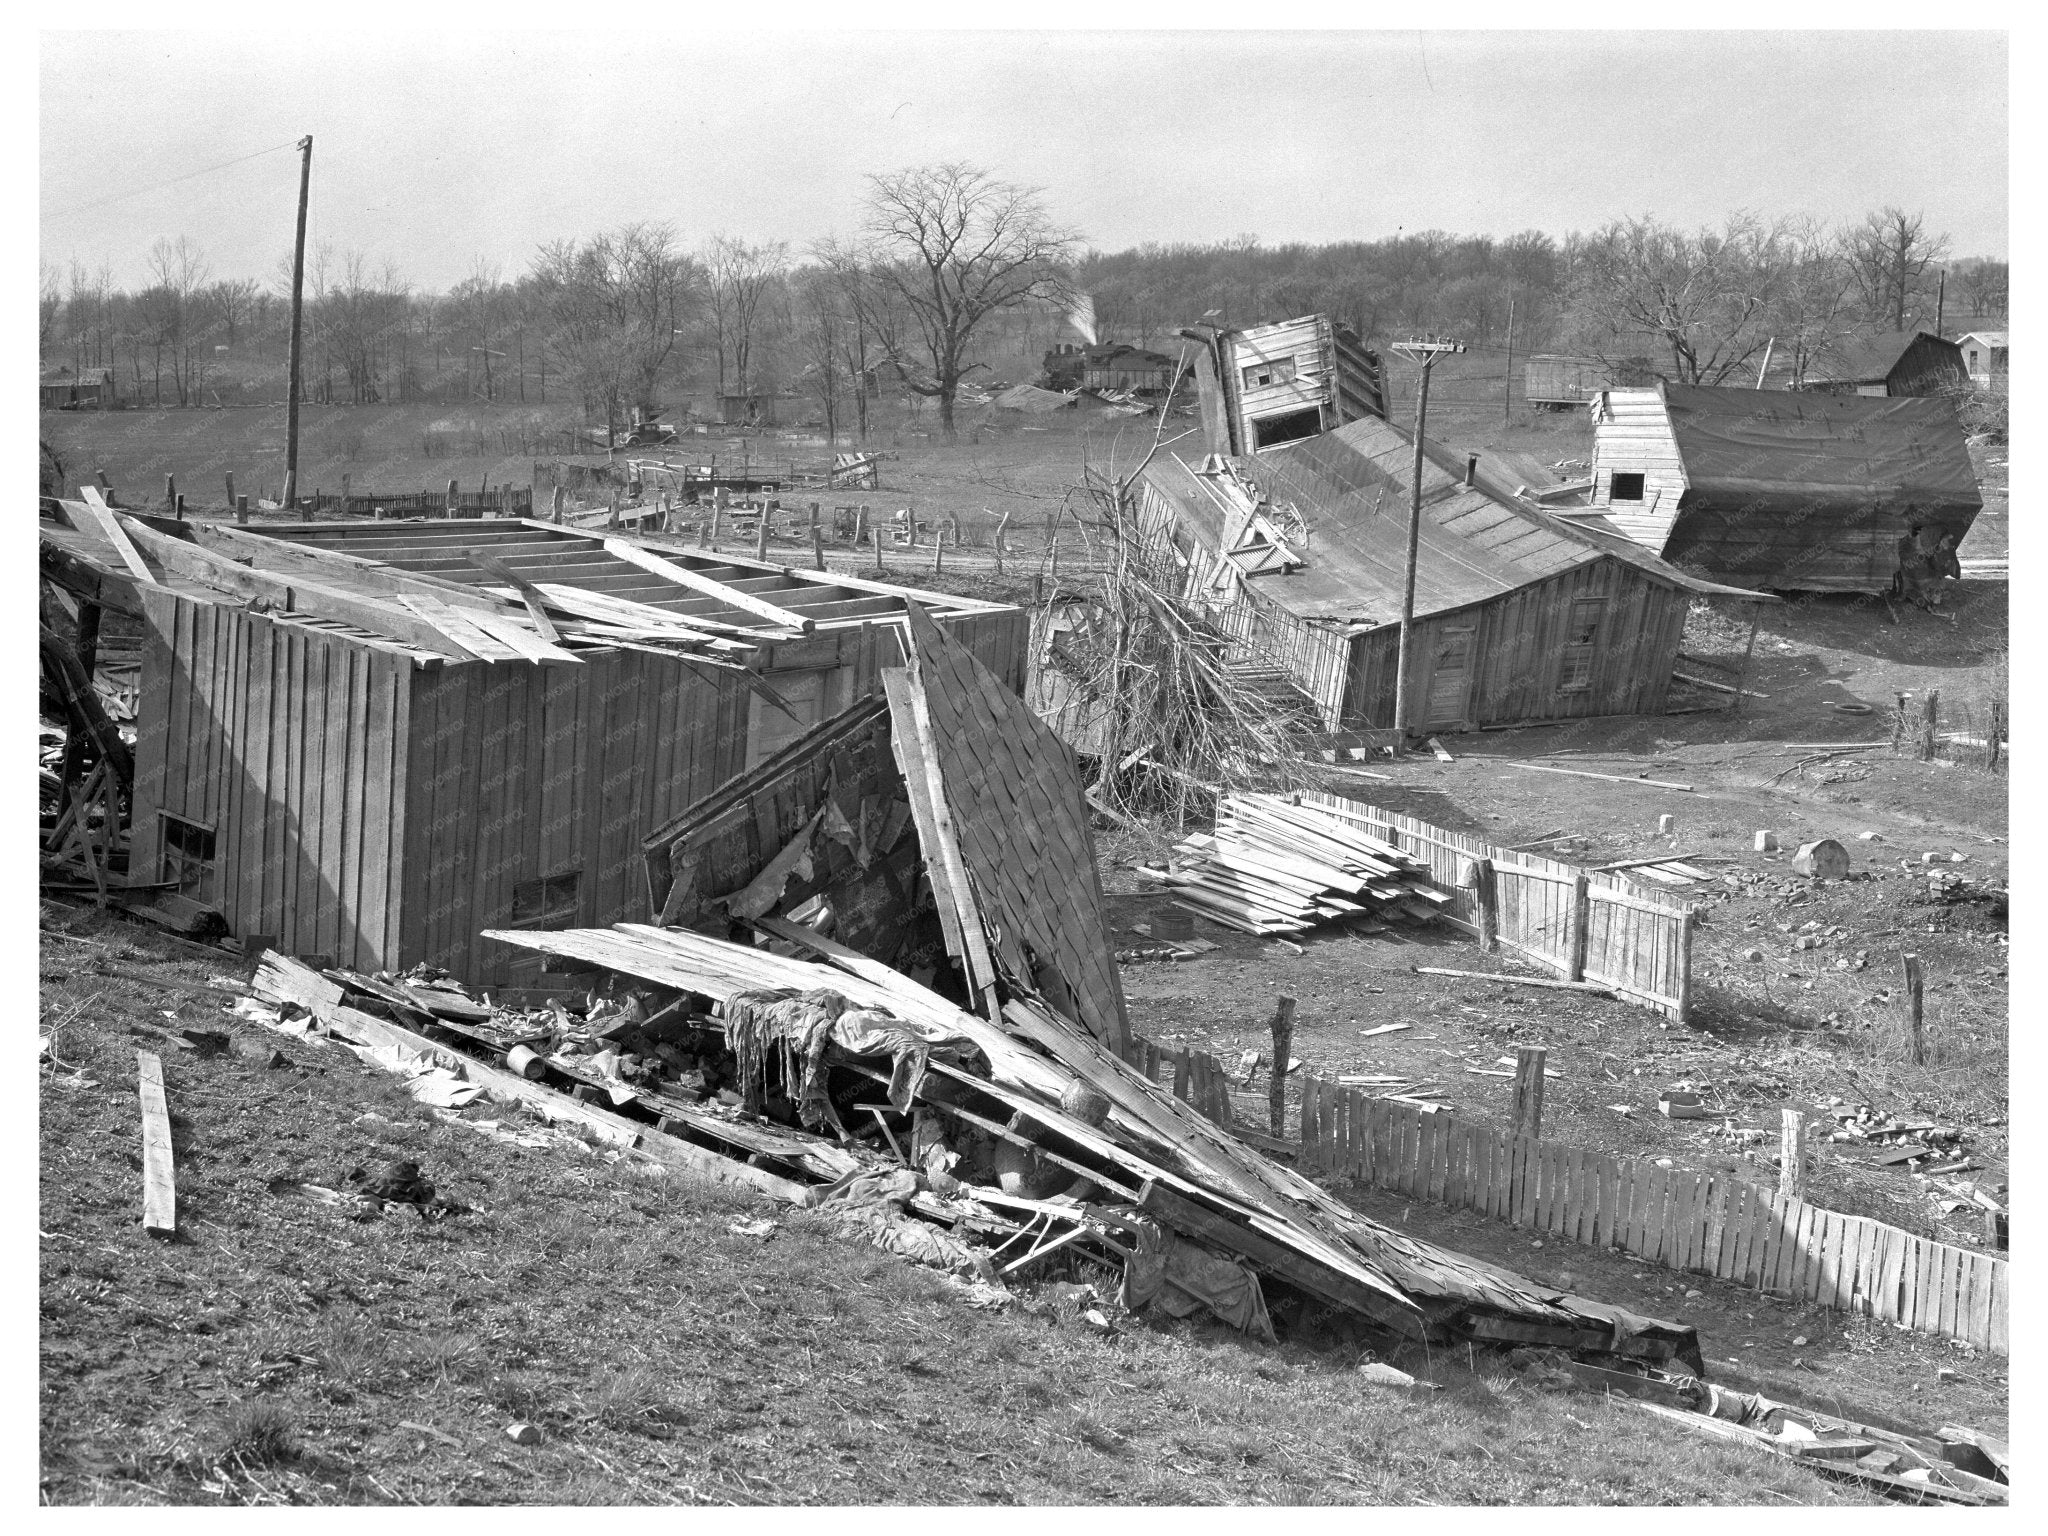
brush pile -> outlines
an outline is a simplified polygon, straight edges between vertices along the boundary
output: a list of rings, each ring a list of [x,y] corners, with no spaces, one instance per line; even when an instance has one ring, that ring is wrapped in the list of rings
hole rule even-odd
[[[1367,831],[1368,823],[1269,794],[1230,794],[1219,798],[1214,832],[1193,835],[1176,844],[1174,866],[1164,871],[1141,869],[1140,873],[1173,889],[1177,904],[1228,927],[1260,935],[1298,932],[1326,922],[1363,918],[1399,922],[1429,922],[1453,897],[1432,885],[1427,864]]]
[[[1209,613],[1183,596],[1188,579],[1162,546],[1144,540],[1134,513],[1116,491],[1091,477],[1092,515],[1083,524],[1106,555],[1106,568],[1085,596],[1065,590],[1042,621],[1041,668],[1057,675],[1043,691],[1042,715],[1094,768],[1086,791],[1097,808],[1129,820],[1164,814],[1177,826],[1208,817],[1216,794],[1235,789],[1296,788],[1320,727],[1310,702],[1255,636],[1226,633]]]

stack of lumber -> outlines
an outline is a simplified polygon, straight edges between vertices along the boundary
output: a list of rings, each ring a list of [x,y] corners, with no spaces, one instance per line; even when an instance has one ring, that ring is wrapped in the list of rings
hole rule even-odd
[[[1278,795],[1244,794],[1221,796],[1213,832],[1190,836],[1177,845],[1174,869],[1143,872],[1173,888],[1176,904],[1231,928],[1262,935],[1299,932],[1325,922],[1364,917],[1403,922],[1427,922],[1453,897],[1432,884],[1426,862],[1367,832],[1358,821],[1295,803]]]

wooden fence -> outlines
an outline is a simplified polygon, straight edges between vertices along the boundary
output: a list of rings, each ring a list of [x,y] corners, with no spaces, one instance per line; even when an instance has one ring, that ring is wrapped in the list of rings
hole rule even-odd
[[[300,506],[317,518],[328,515],[381,516],[390,518],[451,516],[461,518],[496,517],[527,518],[533,516],[533,494],[530,487],[504,485],[474,492],[457,490],[452,507],[446,489],[391,493],[355,492],[343,495],[319,491],[300,497]]]
[[[1303,1081],[1300,1155],[1306,1165],[1421,1200],[1469,1209],[1545,1234],[1621,1249],[1641,1259],[1879,1318],[2003,1353],[2008,1351],[2009,1265],[2004,1259],[1911,1234],[1867,1218],[1831,1212],[1727,1173],[1666,1168],[1648,1160],[1612,1156],[1507,1131],[1365,1094],[1318,1075]]]
[[[1134,1032],[1128,1034],[1123,1060],[1155,1082],[1171,1087],[1174,1094],[1217,1124],[1235,1130],[1229,1096],[1229,1080],[1226,1067],[1210,1053],[1187,1047],[1165,1048]]]
[[[1637,1003],[1684,1023],[1690,1007],[1693,910],[1681,897],[1641,885],[1618,874],[1588,871],[1565,863],[1490,845],[1478,837],[1452,832],[1403,814],[1327,794],[1305,793],[1301,803],[1356,821],[1376,836],[1429,863],[1432,882],[1454,895],[1438,915],[1473,932],[1481,932],[1482,893],[1476,879],[1479,861],[1490,861],[1493,873],[1493,927],[1499,943],[1558,970],[1565,979],[1594,981]]]

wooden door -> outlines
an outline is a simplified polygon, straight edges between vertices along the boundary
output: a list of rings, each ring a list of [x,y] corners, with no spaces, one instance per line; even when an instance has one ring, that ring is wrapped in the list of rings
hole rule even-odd
[[[1458,724],[1466,719],[1471,685],[1471,661],[1475,631],[1471,628],[1440,630],[1432,646],[1424,723],[1432,727]]]

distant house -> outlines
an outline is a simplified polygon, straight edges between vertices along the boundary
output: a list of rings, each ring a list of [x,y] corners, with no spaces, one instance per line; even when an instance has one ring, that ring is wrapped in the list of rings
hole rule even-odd
[[[1948,400],[1668,385],[1603,391],[1591,403],[1594,445],[1589,528],[1621,535],[1672,562],[1728,582],[1780,590],[1884,592],[1901,568],[1900,541],[1916,527],[1959,544],[1983,505],[1954,405]]]
[[[2001,330],[1968,333],[1957,341],[1972,388],[1981,390],[2005,390],[2008,380],[2008,331]]]
[[[1173,357],[1123,344],[1110,344],[1093,349],[1083,357],[1082,387],[1095,390],[1115,390],[1146,394],[1163,394],[1173,387],[1176,363]]]
[[[1161,395],[1173,387],[1176,359],[1124,343],[1109,343],[1084,348],[1073,342],[1060,342],[1046,352],[1041,361],[1046,387],[1063,392],[1080,388]]]
[[[1136,516],[1148,544],[1184,572],[1183,598],[1207,610],[1245,667],[1284,667],[1328,730],[1385,729],[1393,725],[1414,449],[1412,436],[1377,416],[1365,416],[1333,430],[1247,454],[1216,455],[1194,464],[1169,451],[1150,461],[1134,489]],[[1441,444],[1425,442],[1407,721],[1412,726],[1442,731],[1508,723],[1663,710],[1690,602],[1697,593],[1769,600],[1701,580],[1612,535],[1590,533],[1518,492],[1519,471],[1497,477]]]
[[[1929,396],[1968,383],[1966,364],[1959,344],[1923,331],[1911,331],[1842,340],[1823,348],[1804,374],[1803,389],[1875,397]]]
[[[720,396],[720,423],[729,426],[772,426],[776,424],[777,392],[765,390],[746,393],[728,393]]]
[[[58,410],[105,409],[116,403],[117,395],[113,370],[105,368],[86,370],[75,375],[68,366],[42,374],[39,380],[39,401],[41,408]]]
[[[1281,322],[1226,331],[1200,325],[1181,331],[1183,337],[1199,344],[1194,358],[1205,436],[1212,453],[1248,454],[1320,434],[1361,418],[1386,416],[1384,377],[1379,356],[1365,347],[1348,327],[1334,323],[1325,315],[1315,314]]]

